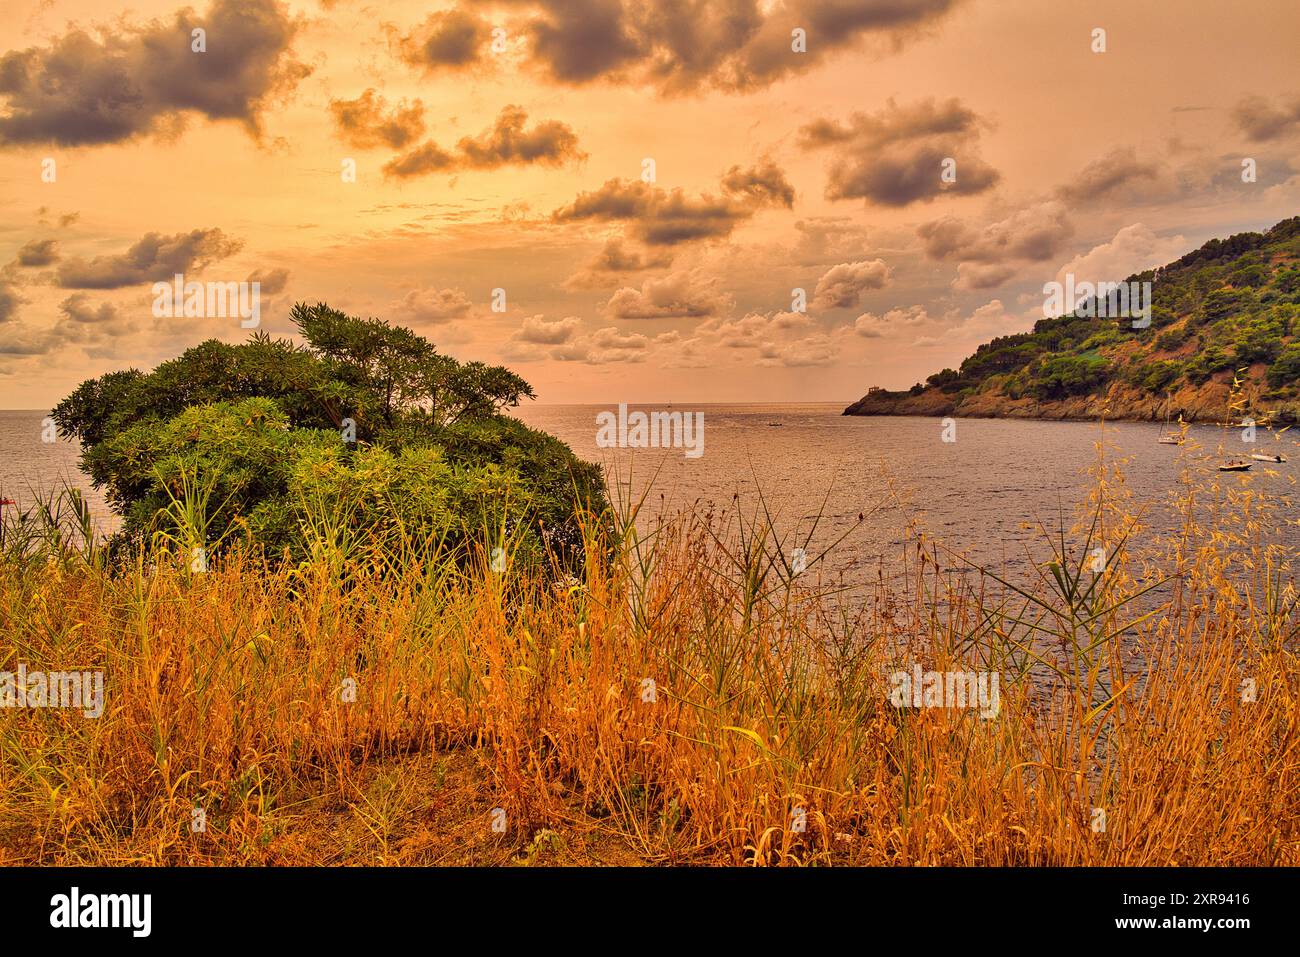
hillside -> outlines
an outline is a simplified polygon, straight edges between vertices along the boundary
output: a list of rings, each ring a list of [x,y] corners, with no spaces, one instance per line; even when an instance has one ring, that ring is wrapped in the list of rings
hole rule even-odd
[[[1245,233],[1211,241],[1167,266],[1128,277],[1128,282],[1153,281],[1149,328],[1134,329],[1132,320],[1070,314],[1038,321],[1031,332],[999,337],[981,346],[955,370],[943,369],[905,392],[874,388],[843,412],[847,415],[940,415],[1066,419],[1099,417],[1140,420],[1180,416],[1189,421],[1223,421],[1234,376],[1239,378],[1248,413],[1260,420],[1300,421],[1300,217],[1292,217],[1261,233]],[[1075,313],[1093,312],[1083,303]]]

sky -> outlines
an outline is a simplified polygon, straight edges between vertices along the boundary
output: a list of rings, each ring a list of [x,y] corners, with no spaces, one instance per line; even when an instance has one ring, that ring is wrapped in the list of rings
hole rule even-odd
[[[293,302],[316,302],[413,328],[455,358],[509,365],[548,403],[853,401],[873,386],[904,388],[961,359],[990,338],[1028,330],[1043,315],[1044,285],[1072,273],[1081,281],[1113,281],[1177,258],[1210,238],[1265,228],[1300,211],[1300,5],[1288,0],[1101,0],[1065,4],[1028,0],[561,0],[444,3],[217,0],[188,7],[152,0],[115,7],[112,0],[5,0],[0,50],[0,408],[47,409],[87,378],[127,367],[147,369],[208,338],[239,343],[253,331],[236,311],[167,310],[155,282],[259,283],[259,330],[289,338]]]

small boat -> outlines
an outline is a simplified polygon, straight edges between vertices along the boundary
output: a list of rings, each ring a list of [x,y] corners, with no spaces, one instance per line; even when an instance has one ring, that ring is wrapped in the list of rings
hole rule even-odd
[[[1158,439],[1158,444],[1182,445],[1185,439],[1185,426],[1181,413],[1179,416],[1175,428],[1170,428],[1176,424],[1170,422],[1168,414],[1167,414]]]
[[[784,423],[778,422],[768,422],[765,424],[769,427],[782,427]]]
[[[1248,471],[1252,466],[1250,462],[1245,460],[1235,459],[1222,464],[1218,467],[1220,471],[1228,472],[1231,471]]]
[[[16,506],[17,503],[13,500],[8,498],[0,498],[0,507],[7,506]]]
[[[1284,463],[1288,460],[1282,454],[1276,454],[1252,453],[1250,458],[1257,461],[1262,461],[1274,463]]]

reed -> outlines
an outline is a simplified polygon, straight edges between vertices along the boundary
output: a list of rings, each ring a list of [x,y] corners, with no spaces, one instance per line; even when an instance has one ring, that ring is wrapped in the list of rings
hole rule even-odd
[[[833,580],[807,526],[784,530],[763,504],[647,521],[641,500],[624,497],[613,523],[587,515],[582,573],[517,557],[504,530],[485,531],[457,550],[400,529],[380,541],[356,538],[347,519],[302,502],[312,558],[295,566],[232,545],[200,572],[189,561],[204,524],[202,483],[176,491],[174,533],[155,537],[151,554],[111,566],[90,537],[67,532],[82,513],[48,507],[8,516],[0,567],[0,667],[102,668],[108,695],[102,718],[56,709],[0,708],[0,860],[10,864],[476,864],[1293,865],[1300,856],[1298,605],[1289,554],[1274,533],[1296,514],[1289,501],[1270,501],[1250,477],[1189,474],[1174,500],[1181,520],[1174,535],[1155,535],[1127,497],[1121,467],[1102,458],[1077,512],[1043,528],[1028,581],[975,570],[919,530],[886,574],[848,591]],[[889,676],[918,664],[928,671],[995,671],[1001,678],[999,711],[894,705]],[[807,546],[808,568],[792,567],[793,547]]]

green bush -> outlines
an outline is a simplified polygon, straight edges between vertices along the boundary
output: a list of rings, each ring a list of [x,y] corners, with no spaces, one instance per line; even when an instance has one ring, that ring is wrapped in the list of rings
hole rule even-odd
[[[1293,386],[1300,381],[1300,343],[1291,343],[1281,351],[1270,367],[1267,373],[1268,384],[1276,389],[1285,386]]]
[[[1233,367],[1233,360],[1223,349],[1216,345],[1208,345],[1187,362],[1185,371],[1189,381],[1196,385],[1204,384],[1214,373]]]
[[[1109,363],[1105,358],[1092,356],[1058,356],[1046,360],[1037,372],[1030,387],[1031,392],[1041,399],[1056,399],[1089,393],[1105,382],[1108,376]]]
[[[1155,343],[1157,348],[1164,351],[1173,351],[1181,347],[1192,335],[1191,325],[1184,325],[1179,327],[1168,329],[1158,336]]]
[[[83,467],[123,519],[123,540],[145,541],[159,529],[212,549],[242,537],[274,553],[306,554],[309,525],[325,511],[359,534],[383,537],[400,533],[454,544],[484,529],[513,529],[522,547],[537,550],[547,543],[569,551],[579,546],[578,507],[608,508],[601,469],[578,459],[565,444],[501,412],[534,395],[528,384],[505,368],[451,360],[410,330],[345,315],[326,306],[297,304],[291,314],[307,345],[256,335],[243,346],[206,341],[149,373],[127,370],[84,382],[52,414],[63,436],[81,441]]]

